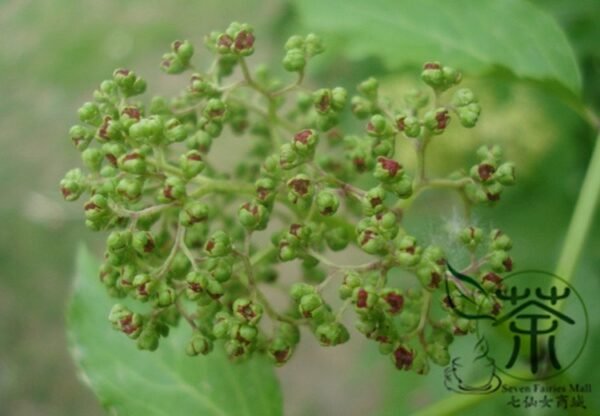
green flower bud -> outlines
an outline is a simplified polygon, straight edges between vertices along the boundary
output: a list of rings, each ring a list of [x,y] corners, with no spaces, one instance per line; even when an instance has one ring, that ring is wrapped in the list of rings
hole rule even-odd
[[[110,233],[107,239],[106,244],[107,249],[110,253],[117,254],[125,252],[130,248],[131,243],[132,239],[132,235],[131,231],[127,230],[121,231],[114,231]]]
[[[365,119],[373,114],[376,109],[374,104],[369,100],[359,96],[354,96],[351,100],[351,109],[354,115],[359,119]]]
[[[213,342],[208,338],[200,334],[195,334],[188,343],[186,347],[186,352],[189,356],[206,355],[212,351],[213,347]]]
[[[185,126],[176,118],[172,118],[166,122],[165,127],[165,136],[170,143],[180,142],[184,141],[187,137],[187,130]]]
[[[394,192],[398,198],[407,198],[411,196],[413,191],[413,181],[411,177],[406,174],[402,174],[399,180],[391,184],[387,185],[390,189],[390,190]]]
[[[139,179],[128,177],[126,177],[120,180],[119,179],[116,189],[117,194],[124,199],[130,201],[134,201],[139,199],[142,195],[143,179]]]
[[[470,89],[466,88],[461,89],[457,90],[454,94],[451,102],[453,106],[458,107],[463,107],[477,101],[473,93]]]
[[[462,75],[460,72],[453,68],[446,66],[445,65],[442,69],[442,73],[444,78],[445,83],[450,86],[458,84],[462,79]]]
[[[92,102],[86,102],[78,109],[78,113],[79,119],[83,122],[94,126],[98,126],[102,120],[101,114],[98,105]]]
[[[325,49],[321,38],[313,33],[311,33],[306,36],[305,41],[305,49],[308,57],[312,57],[323,53]]]
[[[250,325],[255,325],[259,322],[262,317],[263,311],[263,307],[259,304],[252,301],[248,299],[241,298],[236,300],[233,304],[232,309],[234,315],[243,321],[247,322]]]
[[[323,88],[318,90],[313,93],[313,100],[314,106],[318,114],[326,115],[333,110],[333,106],[332,99],[333,101],[332,92],[330,89]]]
[[[421,124],[419,120],[415,117],[411,116],[404,117],[403,123],[404,131],[403,129],[404,134],[408,137],[415,138],[420,136],[421,132]]]
[[[199,222],[205,221],[208,217],[209,213],[209,208],[206,204],[196,201],[189,201],[183,208],[180,212],[179,219],[180,224],[186,227],[188,227]]]
[[[306,63],[306,58],[304,50],[298,48],[288,49],[283,59],[282,63],[285,70],[291,72],[300,72],[304,70]]]
[[[311,94],[301,92],[297,94],[297,99],[296,104],[299,110],[302,114],[304,114],[308,112],[312,106],[313,103]]]
[[[255,182],[256,198],[259,202],[268,207],[272,205],[277,195],[276,191],[277,187],[276,183],[272,179],[268,178],[260,178]]]
[[[80,151],[84,150],[89,144],[93,138],[93,134],[90,130],[83,126],[75,125],[70,128],[69,132],[69,136],[76,148]]]
[[[151,100],[148,110],[149,114],[156,115],[167,115],[171,113],[171,109],[168,102],[164,97],[160,96],[154,96]]]
[[[348,245],[352,237],[346,228],[340,226],[338,227],[327,227],[324,232],[325,241],[329,248],[333,251],[339,251],[345,249]]]
[[[103,285],[107,287],[114,287],[119,276],[118,270],[109,264],[103,263],[99,270],[99,278]]]
[[[119,159],[118,165],[123,171],[134,174],[145,174],[147,167],[144,155],[138,151],[133,151],[126,154],[122,155]]]
[[[369,122],[367,125],[366,130],[369,135],[375,137],[385,137],[393,135],[393,129],[387,118],[380,114],[376,114],[371,117]]]
[[[218,339],[223,339],[228,336],[229,330],[232,325],[233,321],[227,313],[223,312],[219,312],[215,315],[215,319],[212,331],[214,336]]]
[[[206,259],[206,267],[212,277],[218,282],[222,283],[227,281],[231,278],[233,270],[233,259],[226,257],[220,257],[216,258],[212,258]]]
[[[296,150],[293,144],[287,143],[281,146],[279,154],[279,165],[282,169],[286,170],[290,170],[298,166],[304,162],[304,160]],[[265,167],[268,172],[272,172],[276,175],[276,168],[273,166],[267,166],[269,159],[265,163]]]
[[[354,302],[356,312],[362,314],[367,313],[372,310],[377,303],[379,298],[374,287],[367,286],[365,287],[358,287],[353,290],[352,298],[353,304]]]
[[[414,359],[415,358],[415,354],[413,350],[407,347],[400,345],[394,351],[392,355],[392,360],[396,368],[400,370],[409,370],[412,368]]]
[[[289,230],[285,236],[286,240],[296,246],[305,246],[309,244],[312,230],[309,226],[296,223],[290,224]]]
[[[488,202],[487,194],[483,188],[479,185],[471,182],[465,186],[465,192],[469,200],[475,204],[480,203]]]
[[[153,252],[155,247],[155,242],[151,232],[147,231],[138,231],[133,234],[132,241],[132,245],[135,251],[142,255],[146,255]]]
[[[223,231],[219,230],[219,231],[214,232],[204,246],[204,250],[208,256],[213,257],[221,257],[226,255],[230,253],[232,249],[230,240],[228,235]]]
[[[507,251],[512,248],[512,242],[509,236],[505,234],[499,229],[494,229],[490,234],[490,238],[492,242],[491,246],[493,250],[502,250]]]
[[[178,177],[173,176],[167,178],[164,183],[164,185],[159,194],[161,200],[165,202],[169,202],[182,199],[186,196],[186,187],[184,182]]]
[[[241,205],[238,211],[238,218],[241,225],[250,230],[261,230],[265,229],[268,223],[269,213],[267,209],[260,203],[256,201],[248,202]]]
[[[112,80],[105,80],[100,83],[99,90],[94,91],[94,98],[98,101],[110,101],[111,98],[116,98],[118,93],[118,89],[116,83]]]
[[[284,262],[293,260],[299,256],[299,251],[297,247],[289,241],[283,238],[278,244],[278,255],[280,260]]]
[[[374,215],[381,212],[386,208],[384,203],[386,196],[386,190],[381,186],[377,186],[377,187],[370,189],[361,200],[363,211],[365,215]]]
[[[377,331],[377,324],[376,319],[375,321],[369,313],[359,315],[359,319],[356,325],[356,329],[367,337],[370,338],[373,333]]]
[[[287,40],[283,48],[287,51],[293,49],[303,49],[304,47],[304,40],[301,36],[297,35],[293,35]]]
[[[74,201],[78,199],[85,190],[85,184],[84,180],[83,175],[80,169],[72,169],[66,173],[65,177],[60,181],[60,189],[63,196],[65,200],[70,201]]]
[[[420,261],[421,257],[421,253],[422,249],[418,246],[415,238],[409,235],[405,235],[397,244],[397,250],[394,255],[395,259],[401,267],[412,267],[416,265]]]
[[[217,86],[207,79],[201,74],[194,73],[191,78],[191,82],[189,88],[189,90],[193,95],[201,97],[210,97],[218,95]]]
[[[237,340],[228,340],[224,345],[226,353],[230,360],[234,361],[234,362],[246,359],[250,352],[249,347],[243,343]]]
[[[318,193],[316,199],[317,207],[321,215],[328,216],[332,215],[336,213],[339,207],[340,202],[338,196],[333,192],[329,190],[323,190]]]
[[[288,191],[288,200],[293,203],[298,203],[299,200],[307,200],[312,198],[314,192],[314,188],[310,179],[307,175],[302,174],[298,174],[293,177],[287,182]]]
[[[141,315],[132,312],[124,306],[116,303],[112,308],[109,314],[109,319],[114,329],[121,331],[131,338],[136,339],[142,331],[143,319]]]
[[[340,87],[335,87],[331,92],[331,105],[332,109],[338,112],[343,110],[346,104],[347,100],[347,92],[344,88]]]
[[[158,347],[159,335],[156,329],[153,325],[148,325],[141,331],[136,343],[138,349],[148,351],[155,351]]]
[[[379,295],[379,301],[383,308],[385,312],[391,315],[395,315],[400,313],[403,309],[404,305],[404,298],[401,291],[397,289],[387,288],[381,291]]]
[[[434,343],[427,346],[427,353],[433,362],[441,366],[447,366],[450,361],[450,355],[446,346],[442,345],[438,343]]]
[[[385,238],[390,240],[394,238],[397,234],[399,229],[398,220],[396,216],[393,212],[389,212],[382,213],[378,213],[372,217],[372,223],[381,233]]]
[[[174,53],[177,57],[183,64],[188,65],[191,58],[194,52],[194,48],[192,44],[187,40],[182,41],[180,40],[176,40],[171,44],[171,48]]]
[[[97,220],[101,218],[111,214],[111,211],[108,206],[108,201],[103,195],[99,194],[94,194],[84,205],[85,215],[87,219],[92,220]]]
[[[357,238],[357,242],[360,248],[364,251],[370,254],[381,254],[386,248],[386,239],[375,229],[369,227],[359,233]]]
[[[502,250],[496,250],[491,253],[491,255],[489,260],[489,264],[493,271],[501,273],[504,272],[508,272],[512,271],[513,267],[513,262],[511,258],[507,252]]]
[[[134,106],[127,106],[121,110],[120,121],[126,131],[128,131],[130,127],[140,121],[141,117],[141,113],[140,109]]]
[[[378,351],[383,355],[388,355],[392,353],[394,349],[394,345],[392,342],[388,342],[388,340],[384,340],[384,341],[379,342]]]
[[[176,293],[174,289],[170,287],[166,286],[157,290],[155,301],[156,306],[161,307],[166,307],[171,305],[175,303],[176,297]]]
[[[498,182],[493,182],[489,184],[485,184],[483,187],[488,202],[492,203],[499,200],[500,199],[500,195],[503,189],[503,185]]]
[[[104,156],[101,150],[96,148],[86,148],[82,153],[82,158],[83,162],[88,169],[94,172],[98,172],[100,170]]]
[[[481,108],[480,104],[476,103],[472,103],[466,106],[457,108],[457,112],[461,123],[464,127],[471,128],[475,126],[479,118],[481,112]]]
[[[339,124],[339,120],[337,114],[334,112],[330,112],[326,114],[317,114],[316,121],[316,125],[317,129],[323,132],[330,130],[338,124]]]
[[[407,106],[411,109],[416,111],[424,107],[428,104],[429,100],[429,96],[422,91],[417,89],[413,89],[404,95],[404,99]]]
[[[215,49],[219,54],[226,55],[231,53],[231,48],[233,44],[234,40],[230,34],[224,33],[212,32],[210,38],[215,41]]]
[[[106,165],[101,168],[100,172],[100,176],[104,178],[106,178],[113,179],[117,177],[120,171],[113,166],[111,165]]]
[[[510,186],[514,185],[516,181],[515,178],[515,168],[513,163],[508,162],[500,165],[496,171],[494,176],[497,181],[506,186]]]
[[[445,265],[445,255],[442,249],[437,246],[431,245],[426,247],[423,253],[423,260],[431,262],[440,265]]]
[[[476,153],[478,157],[481,161],[487,162],[496,165],[502,158],[502,149],[496,145],[492,146],[484,145],[477,149]]]
[[[242,56],[250,56],[254,51],[254,46],[255,38],[251,28],[248,30],[240,30],[235,37],[232,47],[233,51],[238,54]]]
[[[439,265],[429,262],[422,262],[419,266],[417,270],[417,276],[425,288],[429,290],[434,290],[440,287],[444,273],[443,268]]]
[[[462,78],[462,74],[454,69],[449,67],[442,67],[439,62],[429,62],[424,65],[424,69],[421,75],[422,80],[428,85],[437,91],[444,91],[460,82]]]
[[[193,300],[199,300],[200,298],[204,298],[204,300],[209,301],[205,296],[208,285],[209,278],[207,274],[203,272],[192,271],[186,275],[185,281],[186,283],[186,288],[185,292],[188,299]]]
[[[435,134],[442,134],[450,122],[450,118],[448,112],[445,108],[439,108],[434,111],[430,111],[425,114],[424,119],[424,126]]]
[[[118,164],[118,158],[126,153],[126,148],[122,144],[118,143],[113,143],[109,142],[102,145],[102,151],[105,157],[110,164],[115,168]]]
[[[229,335],[231,339],[241,342],[245,344],[250,344],[254,342],[258,334],[258,330],[255,326],[247,324],[235,324],[230,327]]]
[[[191,150],[180,156],[179,164],[181,169],[183,173],[186,178],[190,179],[198,175],[204,170],[205,166],[201,153],[197,150]]]
[[[317,309],[323,305],[323,300],[318,294],[314,293],[305,295],[301,298],[299,302],[298,309],[301,315],[308,319],[314,318],[314,313]]]
[[[335,346],[344,343],[348,341],[350,336],[348,331],[345,326],[338,322],[331,322],[329,323],[324,323],[318,326],[315,331],[316,336],[322,346]]]
[[[172,75],[179,74],[185,71],[188,67],[176,54],[171,52],[172,53],[165,53],[162,57],[160,67],[165,73]]]
[[[211,98],[207,103],[202,113],[210,120],[214,122],[220,123],[224,121],[227,114],[227,105],[221,100],[217,98]]]
[[[138,122],[133,124],[129,127],[129,137],[151,143],[158,143],[162,138],[164,126],[162,119],[157,116],[152,116],[146,119],[142,119]]]
[[[318,132],[314,130],[310,129],[306,129],[299,132],[295,134],[293,140],[292,144],[293,150],[303,157],[307,157],[312,158],[319,140]]]
[[[404,172],[402,165],[395,160],[380,156],[377,160],[374,173],[375,178],[383,182],[393,183],[399,180],[402,176]]]
[[[354,289],[362,285],[363,282],[360,276],[355,272],[350,271],[346,273],[342,285],[340,285],[339,292],[340,298],[343,300],[350,298],[353,295]]]
[[[376,78],[371,77],[360,83],[357,87],[357,90],[371,100],[377,100],[379,84]]]
[[[99,140],[104,142],[109,141],[114,141],[121,140],[125,131],[124,125],[119,121],[114,119],[110,116],[105,116],[102,121],[96,133],[96,136]]]
[[[146,89],[146,81],[139,77],[132,71],[126,69],[120,68],[122,69],[116,69],[113,73],[113,80],[116,85],[123,95],[127,97],[138,95],[143,93]]]
[[[148,274],[143,273],[135,275],[131,283],[135,291],[135,297],[140,300],[145,301],[153,294],[155,289],[156,283]]]
[[[304,283],[294,283],[290,289],[290,296],[294,301],[299,302],[305,295],[314,294],[315,292],[315,287],[311,285]]]
[[[268,356],[272,359],[276,366],[280,366],[286,363],[291,357],[293,353],[293,344],[284,339],[276,337],[269,344],[267,350]]]
[[[211,148],[213,139],[210,135],[203,131],[199,130],[193,135],[188,137],[185,142],[186,146],[189,150],[196,150],[202,153],[208,153]]]
[[[463,244],[472,249],[478,246],[482,240],[483,232],[480,228],[470,226],[463,229],[459,232],[459,238]]]

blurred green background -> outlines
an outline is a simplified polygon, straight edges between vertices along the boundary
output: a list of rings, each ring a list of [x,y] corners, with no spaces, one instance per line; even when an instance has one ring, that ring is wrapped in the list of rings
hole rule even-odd
[[[66,170],[79,164],[79,156],[66,136],[70,126],[76,122],[76,109],[116,67],[131,67],[148,80],[151,92],[173,91],[177,83],[160,73],[157,62],[172,40],[185,37],[200,45],[203,34],[226,26],[231,20],[249,21],[257,28],[260,59],[276,62],[285,39],[293,27],[303,30],[292,5],[275,1],[129,1],[55,0],[0,1],[0,267],[0,415],[103,415],[92,393],[79,381],[67,350],[63,314],[69,294],[76,247],[80,240],[98,248],[98,237],[85,229],[79,204],[64,204],[56,186]],[[558,97],[535,86],[494,75],[476,78],[466,74],[467,82],[480,91],[485,114],[479,129],[432,149],[432,163],[445,173],[472,160],[472,152],[479,142],[504,144],[509,157],[518,163],[520,185],[506,193],[505,201],[498,208],[476,211],[480,223],[502,227],[515,241],[514,257],[519,267],[553,270],[595,138],[592,129]],[[325,351],[307,340],[294,360],[280,372],[284,390],[286,414],[402,414],[399,409],[413,408],[435,400],[443,391],[440,371],[426,378],[397,373],[373,348],[356,339],[353,345]],[[558,20],[574,47],[584,78],[584,96],[588,104],[598,109],[600,103],[599,8],[596,1],[541,1],[535,2]],[[600,341],[600,318],[597,301],[600,290],[600,221],[595,221],[574,282],[583,295],[591,313],[591,337],[584,355],[568,374],[570,380],[600,384],[600,362],[592,350]],[[391,91],[414,84],[416,68],[406,67],[387,74],[378,60],[351,62],[333,52],[330,58],[323,61],[309,76],[327,85],[339,82],[340,67],[348,78],[347,87],[373,71]],[[425,200],[422,209],[441,221],[450,221],[450,215]],[[436,228],[436,222],[414,219],[422,233]],[[596,395],[588,407],[600,410],[600,396]],[[472,408],[477,414],[494,401]]]

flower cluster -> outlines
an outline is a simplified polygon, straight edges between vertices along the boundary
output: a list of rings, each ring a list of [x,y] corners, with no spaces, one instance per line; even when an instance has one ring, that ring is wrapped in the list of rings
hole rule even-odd
[[[259,353],[268,355],[277,366],[290,360],[300,339],[300,327],[306,327],[323,347],[347,343],[352,332],[341,320],[349,308],[354,310],[357,331],[376,343],[398,369],[427,373],[430,364],[447,365],[452,338],[474,331],[473,323],[455,312],[457,308],[471,313],[498,314],[502,305],[492,293],[502,286],[502,274],[511,270],[510,239],[498,229],[487,233],[471,225],[452,237],[461,242],[472,260],[463,272],[478,276],[483,292],[465,287],[449,273],[447,254],[439,247],[417,239],[404,228],[403,217],[414,199],[430,188],[450,188],[462,196],[466,205],[496,203],[505,187],[514,184],[514,165],[503,161],[499,148],[483,146],[477,153],[478,163],[466,173],[444,178],[430,178],[425,168],[426,150],[436,137],[445,133],[453,117],[467,129],[475,126],[482,109],[471,90],[459,89],[445,102],[446,92],[461,82],[459,71],[436,62],[425,63],[422,78],[427,90],[408,93],[402,104],[394,105],[382,98],[378,81],[372,77],[359,84],[353,97],[343,86],[329,86],[315,89],[304,86],[305,70],[310,60],[324,51],[322,40],[313,34],[292,37],[286,42],[282,66],[297,78],[285,85],[263,68],[251,71],[247,59],[255,52],[255,31],[247,24],[233,23],[223,32],[212,32],[204,41],[214,58],[207,71],[198,71],[193,64],[194,48],[189,41],[175,41],[159,66],[168,74],[185,74],[190,83],[172,100],[158,96],[145,103],[138,96],[145,92],[146,82],[132,70],[118,68],[77,112],[81,123],[72,127],[69,133],[86,169],[71,169],[59,185],[65,199],[72,202],[84,196],[83,208],[88,228],[107,232],[106,249],[99,277],[111,297],[119,299],[108,316],[114,328],[135,340],[140,349],[155,350],[172,327],[184,320],[194,331],[185,350],[190,355],[208,354],[218,346],[234,361]],[[363,264],[340,265],[330,260],[329,252],[345,250],[351,245],[361,250],[371,259]],[[289,288],[288,309],[278,310],[262,290],[272,284]],[[218,147],[222,136],[235,137],[244,153],[230,152],[227,161],[212,156],[213,144]],[[396,147],[401,140],[414,146],[417,164],[413,172],[406,168]],[[337,284],[340,299],[325,299],[323,288]],[[283,275],[281,263],[295,262],[298,275]],[[445,310],[443,316],[435,316],[432,304],[438,301]],[[354,115],[360,127],[353,129],[345,116]],[[462,302],[467,296],[476,302]]]

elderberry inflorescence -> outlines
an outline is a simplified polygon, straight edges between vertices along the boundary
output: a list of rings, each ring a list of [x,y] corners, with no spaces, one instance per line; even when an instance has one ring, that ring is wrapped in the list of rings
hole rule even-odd
[[[333,346],[347,342],[351,334],[341,320],[348,307],[354,308],[357,331],[376,343],[398,369],[427,373],[430,363],[446,365],[450,358],[448,348],[454,337],[474,331],[474,324],[455,312],[498,314],[502,303],[492,294],[502,286],[502,274],[512,269],[510,238],[497,229],[487,233],[471,225],[452,237],[459,241],[472,259],[465,272],[477,276],[486,293],[464,287],[449,274],[446,255],[441,248],[411,236],[402,225],[403,213],[422,191],[432,188],[451,188],[461,195],[466,204],[495,204],[504,188],[515,183],[514,165],[503,161],[499,147],[483,147],[477,151],[478,163],[466,173],[438,179],[427,177],[424,162],[428,145],[446,130],[454,117],[466,128],[475,127],[482,108],[470,89],[459,89],[445,102],[446,91],[461,83],[461,72],[435,62],[425,63],[421,78],[430,90],[408,93],[403,104],[396,107],[381,98],[379,82],[372,77],[359,84],[353,97],[342,87],[307,88],[303,85],[307,63],[325,50],[318,35],[293,36],[286,42],[283,69],[296,74],[296,80],[285,86],[265,69],[251,71],[246,60],[256,50],[253,27],[235,22],[223,32],[212,32],[204,42],[215,58],[206,72],[197,71],[192,63],[194,48],[189,41],[175,41],[159,66],[168,74],[188,74],[189,84],[176,98],[155,97],[146,104],[137,97],[146,90],[146,82],[132,70],[118,68],[77,112],[82,123],[71,127],[70,136],[87,170],[71,169],[59,184],[65,200],[74,201],[87,194],[83,207],[88,228],[109,232],[99,277],[111,297],[132,300],[115,304],[108,317],[115,329],[136,340],[138,348],[153,351],[181,320],[194,329],[185,351],[191,355],[207,354],[220,345],[234,361],[265,352],[277,366],[289,361],[300,339],[299,326],[307,327],[322,346]],[[221,136],[242,136],[248,153],[227,160],[211,159],[211,149]],[[342,266],[328,259],[327,251],[339,251],[355,245],[371,257],[365,264]],[[278,311],[262,290],[273,283],[290,286],[288,309]],[[417,167],[413,172],[405,168],[396,149],[398,141],[408,141],[415,147]],[[353,132],[339,121],[351,110],[362,127]],[[294,261],[299,265],[297,276],[282,276],[279,264]],[[337,283],[340,301],[324,299],[323,288]],[[431,303],[440,302],[444,316],[435,316]],[[271,243],[257,244],[259,233],[270,235]],[[466,293],[476,302],[464,302]]]

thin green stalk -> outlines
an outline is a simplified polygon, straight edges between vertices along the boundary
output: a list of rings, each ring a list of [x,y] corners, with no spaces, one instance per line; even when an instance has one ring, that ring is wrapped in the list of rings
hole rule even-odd
[[[595,210],[600,196],[600,133],[596,138],[595,148],[590,161],[569,226],[556,269],[556,274],[569,281],[573,279],[575,269],[582,251],[587,235],[594,219]]]
[[[193,192],[192,191],[191,197],[198,198],[211,193],[223,193],[244,194],[248,194],[252,195],[255,191],[254,186],[251,184],[244,183],[228,180],[222,180],[203,178],[197,182],[201,186]]]

